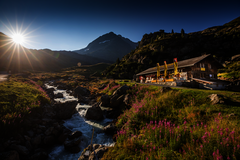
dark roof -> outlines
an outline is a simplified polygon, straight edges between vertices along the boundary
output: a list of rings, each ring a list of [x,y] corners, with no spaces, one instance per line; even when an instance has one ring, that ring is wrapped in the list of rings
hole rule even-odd
[[[193,66],[198,62],[204,59],[209,56],[211,55],[209,54],[207,55],[202,55],[202,56],[189,59],[188,59],[181,61],[178,62],[178,68],[188,67]],[[150,68],[135,75],[138,75],[136,76],[141,75],[148,74],[157,72],[157,67],[153,67],[151,68]],[[169,64],[168,65],[168,70],[173,69],[174,69],[173,63]],[[164,71],[164,65],[163,65],[161,66],[160,67],[160,71]]]

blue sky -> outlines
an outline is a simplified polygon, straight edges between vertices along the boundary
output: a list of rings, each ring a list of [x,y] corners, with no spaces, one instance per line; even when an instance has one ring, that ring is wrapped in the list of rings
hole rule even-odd
[[[0,0],[0,31],[10,36],[10,31],[6,28],[12,25],[15,30],[18,23],[18,28],[22,27],[22,31],[26,29],[28,43],[23,46],[34,49],[41,49],[48,48],[54,50],[75,50],[83,48],[89,43],[100,36],[111,31],[129,39],[135,42],[140,41],[142,37],[145,33],[155,32],[163,29],[167,32],[171,32],[172,28],[176,32],[180,32],[182,28],[188,33],[202,30],[213,26],[222,25],[240,16],[240,0],[222,2],[213,0],[211,1],[183,1],[176,0],[168,1],[154,0],[156,1],[148,0],[143,1],[127,0],[98,0],[94,1],[90,0],[80,0],[76,1],[72,0],[50,0],[46,1],[42,0],[34,0],[28,1],[20,0],[16,1],[10,0]]]

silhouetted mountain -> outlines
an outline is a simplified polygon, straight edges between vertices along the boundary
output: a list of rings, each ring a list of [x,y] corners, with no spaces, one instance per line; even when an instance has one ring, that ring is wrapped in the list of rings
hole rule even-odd
[[[114,33],[113,32],[109,32],[109,33],[103,35],[99,37],[90,43],[89,43],[87,47],[84,48],[79,50],[75,50],[74,52],[81,54],[108,60],[114,62],[119,58],[120,59],[132,50],[136,48],[137,44],[128,39],[121,36],[122,35],[117,35]]]
[[[11,70],[12,72],[33,71],[54,71],[59,70],[63,68],[69,67],[76,66],[79,61],[83,64],[94,64],[103,62],[105,63],[109,63],[110,61],[99,59],[85,55],[80,55],[74,52],[64,51],[53,51],[49,49],[33,50],[35,49],[28,49],[20,45],[17,45],[13,43],[11,38],[4,34],[0,32],[0,70]]]
[[[214,56],[219,62],[223,63],[231,59],[231,57],[235,55],[240,53],[240,16],[230,22],[225,24],[222,26],[216,26],[208,28],[202,31],[194,32],[186,34],[182,28],[181,33],[167,33],[162,30],[152,33],[143,35],[143,37],[136,49],[129,53],[124,56],[121,61],[112,65],[105,70],[105,74],[116,78],[132,78],[134,74],[138,73],[148,68],[156,66],[156,63],[160,63],[161,66],[165,60],[168,63],[172,63],[174,58],[178,58],[178,60],[182,60],[189,59],[195,57],[201,56],[203,54],[210,54]]]

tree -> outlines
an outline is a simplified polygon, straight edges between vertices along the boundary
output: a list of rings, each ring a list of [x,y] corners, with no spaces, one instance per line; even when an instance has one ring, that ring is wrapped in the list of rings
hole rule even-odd
[[[183,29],[181,29],[181,37],[184,38],[184,35],[185,33]]]
[[[181,34],[185,34],[184,30],[182,28],[181,30]]]
[[[164,33],[164,30],[162,29],[159,30],[160,33]]]
[[[161,50],[159,51],[163,52],[164,48],[163,44],[162,46],[161,44]]]
[[[81,65],[81,63],[79,61],[77,65],[79,68]]]
[[[117,66],[120,62],[119,58],[117,58],[116,62]]]
[[[175,33],[174,32],[173,28],[171,33]]]
[[[161,34],[162,38],[165,38],[165,33],[164,32]]]
[[[152,36],[150,44],[151,43],[153,43],[153,38]]]

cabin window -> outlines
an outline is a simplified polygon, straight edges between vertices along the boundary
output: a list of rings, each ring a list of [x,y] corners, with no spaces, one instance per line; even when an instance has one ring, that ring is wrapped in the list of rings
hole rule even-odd
[[[213,69],[211,67],[211,64],[209,64],[209,69]]]
[[[204,63],[200,63],[200,68],[205,68],[205,67]]]

